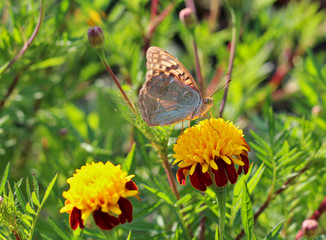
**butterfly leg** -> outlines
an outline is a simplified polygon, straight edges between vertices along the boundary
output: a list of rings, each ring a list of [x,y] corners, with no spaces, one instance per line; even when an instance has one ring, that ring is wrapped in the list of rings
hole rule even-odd
[[[218,130],[214,128],[214,127],[211,123],[209,119],[209,123],[214,130],[219,134]]]

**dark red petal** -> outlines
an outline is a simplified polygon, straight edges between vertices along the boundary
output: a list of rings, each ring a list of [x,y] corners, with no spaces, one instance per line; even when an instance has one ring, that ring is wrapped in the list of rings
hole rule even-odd
[[[245,154],[248,152],[244,152],[244,153],[240,155],[243,162],[244,162],[244,166],[239,166],[237,172],[239,176],[242,172],[243,169],[245,176],[248,172],[249,168],[249,163],[248,154]]]
[[[224,162],[222,159],[218,158],[217,158],[214,160],[217,165],[218,165],[218,169],[216,170],[212,168],[211,169],[212,173],[214,174],[214,178],[215,182],[218,187],[222,187],[226,185],[228,181],[225,171]]]
[[[202,172],[202,168],[200,164],[197,164],[195,170],[193,174],[189,176],[191,184],[197,189],[201,191],[206,191],[207,187],[208,186],[209,186],[213,183],[210,175],[209,172],[204,173]]]
[[[177,179],[180,185],[185,185],[186,179],[186,175],[188,174],[185,174],[185,172],[188,173],[190,168],[192,167],[191,166],[187,167],[178,169],[177,174]]]
[[[125,223],[126,221],[131,222],[133,219],[133,207],[129,200],[125,198],[121,197],[120,198],[118,202],[118,203],[122,212],[119,216],[119,220],[121,224]]]
[[[237,173],[233,162],[230,163],[232,164],[228,164],[224,162],[222,163],[224,164],[227,175],[228,180],[233,184],[236,183],[237,179],[238,179],[238,175]]]
[[[237,174],[240,175],[242,172],[243,166],[239,166],[237,170]]]
[[[243,166],[244,170],[244,171],[245,176],[248,172],[249,168],[249,161],[248,156],[244,155],[241,155],[241,158],[245,165]]]
[[[119,225],[119,219],[113,216],[108,214],[108,213],[103,212],[99,209],[93,212],[93,217],[96,224],[99,227],[103,230],[109,230],[113,228],[118,225]]]
[[[242,141],[243,139],[244,145],[248,150],[250,153],[250,150],[251,152],[250,147],[247,143],[243,137],[241,137]]]
[[[138,190],[138,188],[136,184],[131,180],[127,182],[126,181],[125,187],[126,189],[131,190]]]
[[[78,226],[82,229],[85,228],[83,221],[81,217],[82,213],[78,208],[74,207],[71,212],[70,214],[69,221],[70,225],[72,230],[76,230]]]

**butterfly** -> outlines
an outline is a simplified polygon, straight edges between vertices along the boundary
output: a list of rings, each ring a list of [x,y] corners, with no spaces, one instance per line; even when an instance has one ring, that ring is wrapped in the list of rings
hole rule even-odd
[[[213,98],[209,97],[205,98],[204,99],[193,77],[180,61],[179,61],[173,56],[159,47],[152,46],[146,51],[147,65],[146,81],[139,93],[138,105],[144,121],[150,126],[162,126],[171,125],[186,120],[192,120],[203,116],[213,104]]]

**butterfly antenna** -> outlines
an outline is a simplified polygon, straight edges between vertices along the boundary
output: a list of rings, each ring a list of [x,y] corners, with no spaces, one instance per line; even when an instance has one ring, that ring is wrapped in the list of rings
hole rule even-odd
[[[216,89],[211,96],[215,95],[214,94],[222,89],[228,85],[231,80],[230,77],[230,73],[227,73],[223,80],[220,82],[216,88]],[[221,87],[220,87],[223,82],[225,82],[223,86]]]

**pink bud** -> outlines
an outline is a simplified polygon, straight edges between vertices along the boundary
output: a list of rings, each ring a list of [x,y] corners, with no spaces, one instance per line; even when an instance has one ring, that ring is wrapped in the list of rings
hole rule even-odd
[[[302,224],[302,228],[303,236],[307,237],[308,238],[315,238],[318,234],[318,230],[319,226],[317,221],[313,219],[305,219]]]
[[[193,28],[197,22],[195,14],[190,8],[186,8],[182,10],[181,10],[179,14],[179,17],[183,24],[188,28]]]
[[[103,31],[100,27],[97,26],[89,28],[88,33],[88,38],[91,45],[95,48],[99,48],[103,46],[105,40],[104,38]]]
[[[312,115],[314,116],[318,116],[316,117],[320,116],[321,112],[322,112],[322,108],[318,105],[314,105],[316,106],[313,106],[312,111]]]

